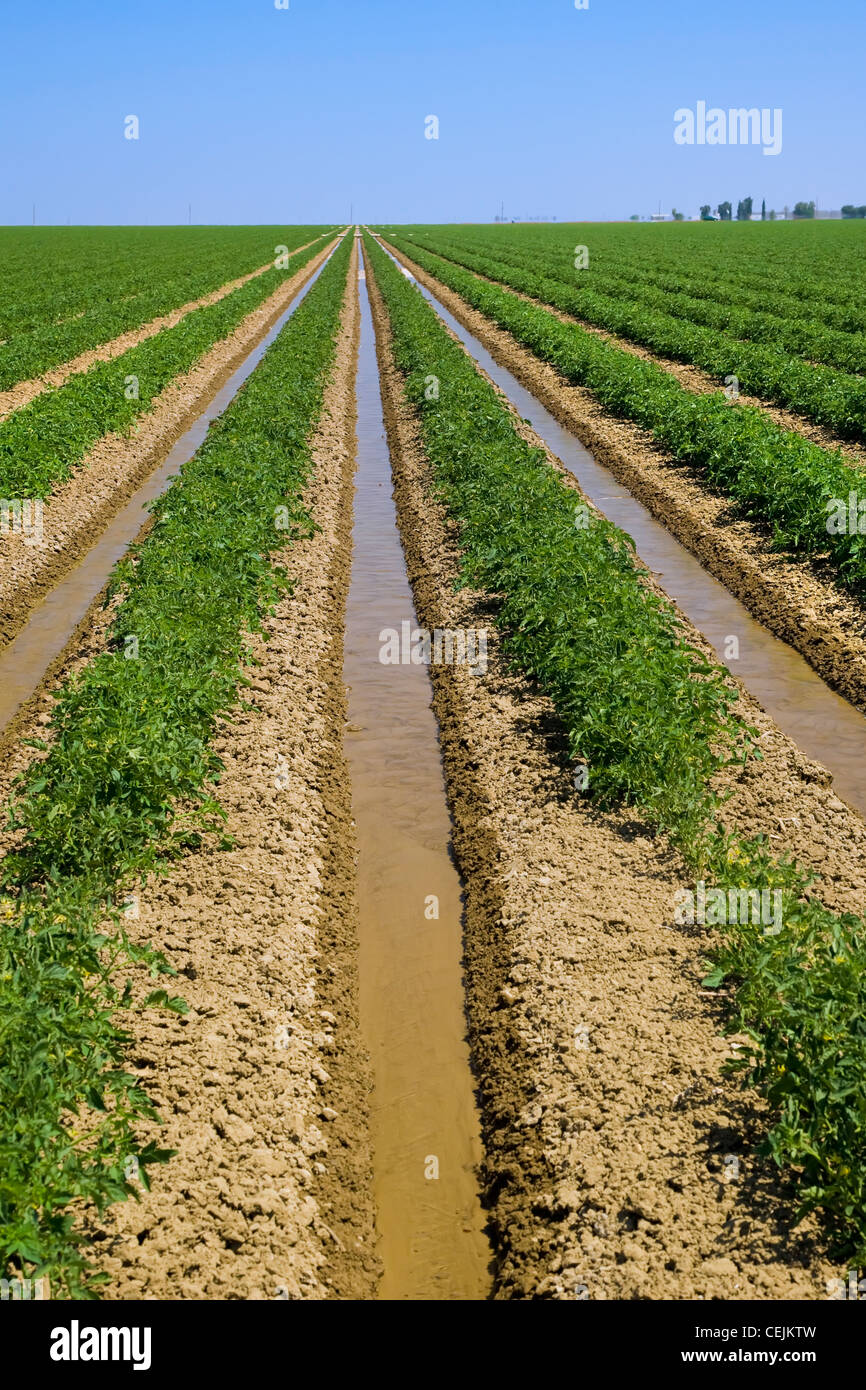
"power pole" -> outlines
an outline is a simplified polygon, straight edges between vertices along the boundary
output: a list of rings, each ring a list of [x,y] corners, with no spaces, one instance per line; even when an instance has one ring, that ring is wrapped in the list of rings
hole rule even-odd
[[[35,201],[32,206],[32,225],[35,226],[36,224],[36,206]]]
[[[191,225],[191,202],[188,206],[188,225]]]

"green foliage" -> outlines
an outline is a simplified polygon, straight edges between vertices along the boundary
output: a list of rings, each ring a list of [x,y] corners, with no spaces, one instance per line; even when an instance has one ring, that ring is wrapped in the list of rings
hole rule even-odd
[[[270,269],[216,303],[191,312],[174,327],[166,329],[110,362],[96,364],[86,372],[74,376],[59,389],[42,395],[0,423],[0,494],[4,497],[44,497],[64,479],[106,432],[131,432],[137,420],[176,376],[189,370],[217,341],[227,336],[283,282],[322,250],[321,242],[290,258],[287,269]],[[125,383],[131,375],[138,379],[138,398],[127,399]]]
[[[587,310],[622,311],[623,301],[693,324],[706,325],[735,338],[774,345],[791,355],[833,364],[849,372],[861,371],[866,309],[856,288],[866,271],[866,243],[861,230],[831,222],[809,224],[789,222],[774,228],[772,237],[748,223],[717,228],[711,239],[696,224],[676,232],[662,224],[654,227],[650,243],[647,230],[603,225],[514,229],[514,236],[490,227],[394,229],[397,233],[468,268],[488,273],[474,258],[482,256],[504,270],[531,271],[570,289],[593,290],[603,301],[588,300]],[[576,241],[592,246],[591,267],[575,285],[573,248]],[[840,331],[824,337],[822,326]],[[491,276],[506,283],[506,273]]]
[[[724,889],[747,886],[781,891],[783,928],[776,934],[748,925],[728,924],[714,959],[715,968],[707,983],[718,986],[729,980],[733,985],[729,1031],[745,1034],[749,1042],[739,1048],[729,1070],[766,1095],[777,1115],[763,1150],[781,1167],[790,1167],[799,1175],[800,1214],[821,1208],[856,1263],[866,1264],[866,923],[859,916],[831,914],[813,895],[813,880],[791,861],[775,862],[764,845],[729,844],[714,856],[715,881]]]
[[[333,357],[351,242],[348,237],[175,484],[155,503],[155,525],[136,553],[120,566],[113,585],[123,593],[107,650],[63,687],[53,717],[54,741],[47,756],[23,774],[10,815],[24,842],[4,863],[0,940],[0,1265],[34,1265],[73,1297],[91,1295],[99,1287],[81,1247],[77,1218],[85,1202],[99,1209],[136,1191],[124,1174],[127,1159],[136,1158],[144,1181],[148,1165],[169,1155],[135,1140],[136,1119],[152,1111],[135,1080],[121,1069],[125,1037],[114,1017],[131,1002],[129,985],[118,981],[121,970],[141,960],[156,978],[170,969],[157,953],[133,947],[123,931],[123,888],[223,823],[217,795],[221,762],[208,746],[216,721],[236,704],[248,659],[248,637],[286,585],[267,557],[293,537],[275,529],[276,508],[286,506],[296,529],[308,533],[312,523],[299,501],[312,467],[307,440],[320,414],[324,385]],[[149,1006],[181,1011],[184,1002],[158,986],[149,995]],[[126,657],[130,634],[138,638],[138,658]]]
[[[712,485],[738,502],[744,514],[769,528],[777,547],[807,554],[829,554],[842,582],[861,593],[866,585],[866,537],[858,534],[827,534],[830,503],[862,488],[862,472],[846,463],[840,453],[822,449],[795,432],[784,431],[759,409],[732,405],[723,394],[696,394],[685,389],[666,371],[606,342],[575,325],[564,323],[546,310],[417,247],[413,238],[394,238],[409,255],[543,359],[552,363],[567,379],[589,387],[608,411],[644,426],[674,457],[703,469]]]
[[[0,228],[0,390],[27,379],[220,287],[273,261],[277,244],[293,250],[326,232],[325,227],[77,228]]]

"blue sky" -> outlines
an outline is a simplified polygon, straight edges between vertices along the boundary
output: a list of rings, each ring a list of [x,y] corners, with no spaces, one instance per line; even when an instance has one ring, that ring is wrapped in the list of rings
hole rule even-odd
[[[291,0],[283,11],[270,0],[48,0],[5,0],[0,76],[0,224],[28,223],[35,200],[38,223],[178,223],[215,223],[338,222],[354,216],[370,222],[491,220],[504,201],[506,216],[615,219],[676,207],[694,216],[700,204],[750,195],[774,208],[815,197],[820,208],[866,203],[862,67],[866,43],[866,4],[857,0],[731,0],[718,6],[694,0],[593,0],[580,12],[567,0]],[[710,106],[783,109],[783,148],[776,157],[751,146],[679,146],[673,141],[674,112],[703,100]],[[140,139],[124,139],[124,117],[138,115]],[[439,140],[425,139],[425,117],[439,117]]]

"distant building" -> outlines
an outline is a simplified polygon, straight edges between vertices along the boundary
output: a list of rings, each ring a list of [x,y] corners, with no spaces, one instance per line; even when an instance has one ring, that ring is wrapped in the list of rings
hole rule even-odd
[[[816,209],[814,215],[816,219],[823,220],[841,220],[842,216],[841,210],[835,210],[829,211]]]

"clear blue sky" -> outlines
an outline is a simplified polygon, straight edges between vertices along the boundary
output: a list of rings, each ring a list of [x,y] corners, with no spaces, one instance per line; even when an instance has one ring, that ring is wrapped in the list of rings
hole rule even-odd
[[[750,195],[778,208],[802,198],[827,208],[866,203],[864,90],[865,0],[592,0],[582,12],[569,0],[297,0],[285,11],[266,0],[4,0],[0,66],[0,223],[29,223],[34,200],[39,223],[170,223],[187,221],[217,223],[338,222],[354,216],[369,222],[491,220],[503,199],[507,216],[606,219],[676,207],[693,216],[701,203]],[[703,100],[710,106],[783,108],[783,149],[775,158],[754,147],[679,147],[673,141],[673,112]],[[140,119],[140,140],[124,139],[123,119],[132,113]],[[424,139],[424,119],[439,116],[440,139]]]

